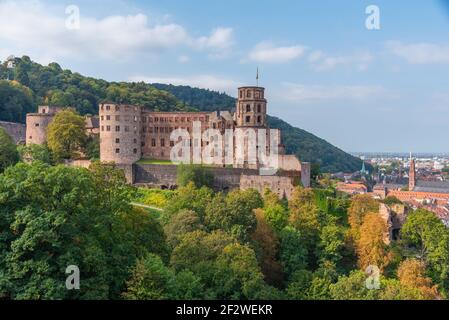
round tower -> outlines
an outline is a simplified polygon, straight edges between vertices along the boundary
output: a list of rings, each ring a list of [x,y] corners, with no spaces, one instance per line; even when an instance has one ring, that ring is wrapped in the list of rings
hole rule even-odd
[[[267,101],[265,98],[264,93],[265,89],[261,87],[255,87],[251,86],[249,87],[240,87],[238,90],[238,97],[236,109],[236,122],[238,127],[267,127]]]
[[[129,105],[101,104],[99,109],[100,125],[100,160],[106,162],[114,162],[117,164],[131,164],[141,159],[142,152],[141,149],[141,107],[137,106]]]

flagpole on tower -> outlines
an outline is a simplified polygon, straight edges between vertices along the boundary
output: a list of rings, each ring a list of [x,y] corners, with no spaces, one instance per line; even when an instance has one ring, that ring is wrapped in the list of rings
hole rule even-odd
[[[257,71],[256,78],[257,88],[259,85],[259,69],[257,66]]]

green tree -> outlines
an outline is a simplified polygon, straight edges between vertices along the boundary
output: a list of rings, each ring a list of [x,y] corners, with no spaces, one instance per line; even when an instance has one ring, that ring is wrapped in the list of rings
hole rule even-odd
[[[216,281],[217,297],[220,299],[234,299],[238,300],[245,299],[254,299],[258,297],[260,288],[264,288],[263,276],[258,265],[255,253],[249,246],[246,246],[236,243],[226,246],[218,257],[216,263],[216,269],[214,278]]]
[[[190,210],[182,210],[172,216],[169,222],[164,229],[167,236],[167,241],[170,246],[174,248],[178,245],[183,235],[198,230],[203,230],[204,228],[197,214]]]
[[[15,164],[19,161],[19,154],[16,146],[13,140],[4,129],[0,127],[0,173],[4,171],[8,167]]]
[[[188,185],[192,181],[196,188],[200,188],[204,186],[211,188],[213,187],[213,182],[214,178],[212,174],[203,167],[198,165],[190,165],[180,164],[177,168],[177,181],[178,185],[183,187]]]
[[[449,288],[449,281],[448,277],[449,271],[449,233],[446,227],[434,213],[424,210],[417,210],[409,215],[401,231],[401,236],[407,249],[412,249],[416,256],[423,261],[428,267],[429,274],[435,283],[439,285],[443,294],[447,295]]]
[[[48,147],[52,152],[56,159],[67,159],[79,157],[85,146],[87,137],[85,131],[85,119],[70,109],[66,109],[57,113],[47,129],[47,135]]]
[[[163,223],[167,223],[173,215],[184,209],[191,210],[196,213],[199,217],[201,222],[203,223],[206,209],[213,197],[213,191],[207,187],[203,187],[198,190],[193,183],[189,183],[187,186],[179,188],[176,193],[166,207],[162,219]]]
[[[86,155],[87,155],[89,159],[100,159],[100,149],[99,136],[90,136],[92,137],[88,137],[87,140],[85,149]]]
[[[171,290],[171,298],[178,300],[187,300],[204,299],[204,287],[200,278],[190,271],[182,271],[176,274]]]
[[[368,277],[364,272],[356,270],[352,272],[347,276],[340,276],[337,283],[330,285],[330,291],[333,299],[338,300],[377,300],[380,294],[379,290],[368,289],[366,285],[366,281]]]
[[[320,234],[320,239],[317,250],[317,255],[321,262],[328,261],[335,263],[340,262],[344,255],[345,245],[345,232],[344,228],[339,226],[335,224],[330,224],[323,227]]]
[[[123,297],[128,300],[162,300],[170,298],[171,290],[171,285],[174,276],[170,269],[165,266],[160,257],[153,254],[148,254],[145,258],[138,260],[132,271],[132,276],[127,282],[127,290],[123,293]]]
[[[220,290],[217,285],[216,270],[216,262],[218,258],[222,253],[225,247],[232,243],[236,243],[235,239],[221,231],[215,231],[211,233],[207,233],[199,230],[184,235],[181,239],[180,243],[173,249],[170,264],[176,272],[189,271],[199,278],[204,288],[204,297],[207,299],[216,299]]]
[[[205,225],[212,230],[219,229],[226,231],[233,235],[238,239],[244,242],[249,241],[251,233],[255,230],[257,223],[254,210],[263,206],[263,202],[259,193],[255,190],[250,189],[244,191],[234,190],[225,196],[218,193],[206,208]]]
[[[50,151],[47,146],[48,145],[39,145],[33,144],[31,145],[21,146],[18,148],[20,156],[23,161],[40,161],[47,164],[52,164],[52,155]]]
[[[283,269],[287,277],[291,277],[295,272],[306,269],[308,260],[307,248],[306,248],[299,231],[292,227],[286,227],[281,231],[280,236],[280,261],[283,267]]]
[[[130,210],[128,194],[120,194],[125,188],[112,187],[109,181],[99,183],[89,170],[62,166],[51,167],[36,161],[31,165],[21,163],[6,170],[0,177],[0,194],[2,194],[0,209],[0,269],[2,273],[0,284],[0,294],[3,298],[18,299],[104,299],[117,297],[127,277],[128,268],[134,263],[133,244],[116,242],[120,237],[114,233],[117,226],[123,223],[117,216]],[[65,287],[66,269],[69,265],[77,265],[81,272],[82,285],[80,290],[67,291]],[[108,193],[108,188],[114,188],[116,193]]]

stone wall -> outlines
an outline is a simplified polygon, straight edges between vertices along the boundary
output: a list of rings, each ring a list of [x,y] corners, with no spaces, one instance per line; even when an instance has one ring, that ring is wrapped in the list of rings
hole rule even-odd
[[[290,199],[293,191],[295,187],[294,182],[294,178],[287,176],[257,176],[253,175],[249,176],[245,175],[242,175],[240,181],[240,190],[252,189],[256,189],[262,194],[264,193],[266,188],[277,194],[281,198],[285,198]]]
[[[4,122],[0,121],[0,127],[4,128],[8,134],[12,137],[16,144],[24,143],[26,139],[26,127],[24,124],[8,122]]]
[[[177,186],[177,165],[171,165],[141,164],[133,164],[134,172],[134,183],[137,184],[156,187],[173,188]],[[214,188],[217,190],[226,190],[238,188],[240,187],[241,177],[243,175],[254,175],[258,174],[258,170],[244,169],[218,168],[206,168],[214,177]]]
[[[240,189],[244,190],[252,188],[257,190],[262,193],[268,188],[279,195],[280,198],[285,197],[289,199],[295,186],[295,179],[297,179],[297,172],[290,172],[286,171],[279,175],[273,176],[260,176],[258,170],[235,168],[206,168],[214,177],[214,189],[218,191],[226,191],[236,189]],[[139,185],[168,189],[177,188],[177,165],[137,164],[132,166],[133,183]]]

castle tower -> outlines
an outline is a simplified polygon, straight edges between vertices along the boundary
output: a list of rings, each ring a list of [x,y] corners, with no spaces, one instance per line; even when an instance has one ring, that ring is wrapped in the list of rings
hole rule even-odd
[[[261,87],[240,87],[238,90],[238,98],[236,108],[236,122],[238,127],[254,127],[265,128],[267,125],[267,101],[264,96],[265,89]]]
[[[100,147],[101,161],[106,162],[114,162],[117,164],[131,164],[141,159],[142,152],[141,149],[141,107],[129,105],[101,104],[99,112],[100,120]]]
[[[413,191],[416,185],[416,171],[415,160],[410,155],[410,164],[409,181],[409,191]]]
[[[38,113],[33,113],[27,114],[26,119],[26,144],[29,145],[34,144],[41,145],[47,142],[47,137],[46,131],[48,126],[53,119],[56,113],[63,109],[63,108],[55,106],[38,106]]]

